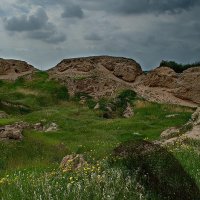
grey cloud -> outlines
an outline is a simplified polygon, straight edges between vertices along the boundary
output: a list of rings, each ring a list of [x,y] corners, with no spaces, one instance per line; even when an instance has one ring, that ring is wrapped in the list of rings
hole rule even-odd
[[[11,33],[20,32],[24,32],[27,37],[33,39],[40,40],[49,43],[58,43],[62,42],[66,40],[66,37],[64,33],[60,33],[57,29],[57,27],[51,22],[49,22],[48,17],[45,11],[41,8],[39,8],[35,13],[29,16],[23,15],[18,17],[14,17],[7,19],[4,20],[4,24],[6,29],[7,30]]]
[[[84,14],[80,6],[79,5],[71,4],[73,3],[68,3],[65,7],[64,12],[60,15],[64,18],[80,18],[80,19],[84,17]]]
[[[35,31],[28,33],[28,36],[29,38],[41,40],[48,43],[52,43],[56,44],[62,42],[63,42],[67,39],[66,38],[65,34],[61,33],[59,33],[55,30],[48,29],[50,30],[45,30]]]
[[[97,41],[101,41],[102,39],[103,38],[96,33],[91,33],[87,35],[83,38],[86,40]]]
[[[39,8],[34,14],[29,16],[23,15],[19,17],[12,17],[8,19],[7,18],[4,20],[5,28],[10,31],[15,31],[19,32],[26,31],[30,31],[37,30],[41,28],[47,23],[48,19],[48,17],[45,11],[41,8]]]

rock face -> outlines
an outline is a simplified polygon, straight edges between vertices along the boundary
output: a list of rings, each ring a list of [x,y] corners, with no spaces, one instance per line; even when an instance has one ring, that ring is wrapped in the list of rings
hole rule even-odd
[[[154,87],[174,88],[176,84],[177,79],[177,75],[174,70],[168,67],[160,67],[153,70],[149,73],[146,76],[144,80],[144,84],[145,86]]]
[[[13,60],[9,59],[9,60],[4,59],[0,59],[0,79],[10,80],[14,80],[21,76],[33,73],[33,72],[37,70],[35,68],[24,61],[17,60]]]
[[[175,91],[174,90],[174,95],[178,97],[178,98],[185,99],[192,101],[199,104],[200,102],[200,67],[193,67],[195,68],[190,68],[181,73],[178,79]]]
[[[71,59],[66,59],[61,62],[55,67],[49,70],[48,72],[51,78],[58,80],[63,83],[67,85],[70,93],[72,95],[78,92],[84,92],[96,98],[105,97],[110,97],[115,95],[119,91],[123,89],[131,88],[129,83],[134,81],[137,77],[143,73],[141,68],[139,64],[135,61],[131,59],[117,57],[103,56],[98,56],[96,57],[77,58]]]

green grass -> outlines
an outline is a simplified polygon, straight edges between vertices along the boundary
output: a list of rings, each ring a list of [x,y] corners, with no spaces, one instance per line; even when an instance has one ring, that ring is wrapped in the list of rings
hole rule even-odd
[[[131,168],[123,162],[113,162],[113,150],[122,144],[126,144],[129,141],[152,141],[159,138],[160,133],[167,128],[174,126],[180,127],[187,122],[191,115],[193,109],[185,107],[152,103],[136,98],[134,94],[129,94],[134,98],[130,100],[134,108],[134,116],[128,119],[122,118],[117,115],[111,119],[106,119],[102,117],[102,110],[98,111],[91,109],[94,105],[94,100],[88,97],[93,103],[80,106],[79,101],[81,94],[69,100],[67,89],[60,85],[56,82],[48,79],[48,74],[41,72],[35,74],[32,80],[19,79],[15,83],[5,82],[1,82],[0,89],[0,99],[9,101],[17,104],[29,106],[31,108],[30,112],[22,114],[13,111],[12,107],[6,108],[9,112],[9,117],[5,119],[0,119],[0,125],[11,124],[18,121],[24,121],[32,124],[42,121],[46,124],[54,122],[58,125],[59,129],[55,132],[51,132],[45,133],[27,129],[23,132],[24,138],[22,142],[14,141],[0,141],[0,198],[5,200],[38,199],[131,199],[168,199],[166,198],[160,198],[160,194],[150,187],[146,186],[145,174],[140,174],[138,170],[142,163],[140,159],[134,161],[136,168]],[[198,149],[199,143],[192,143],[190,140],[186,146],[177,144],[164,150],[163,153],[148,155],[143,164],[150,166],[150,172],[154,172],[167,181],[169,176],[167,169],[173,163],[171,170],[175,169],[178,163],[181,168],[200,185],[199,158]],[[83,154],[88,162],[89,166],[87,170],[81,170],[77,172],[64,172],[59,169],[59,164],[64,156],[73,153]],[[182,179],[178,176],[177,183],[173,182],[171,177],[167,184],[177,187]],[[166,118],[170,114],[179,114],[172,118]],[[142,176],[138,181],[138,175]],[[130,93],[124,92],[125,96]],[[149,185],[154,185],[152,181]],[[55,93],[56,90],[61,92]]]

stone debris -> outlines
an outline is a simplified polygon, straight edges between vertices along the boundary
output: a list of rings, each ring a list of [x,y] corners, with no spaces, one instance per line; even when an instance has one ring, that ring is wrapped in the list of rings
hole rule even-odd
[[[37,123],[33,124],[31,124],[21,121],[23,122],[17,122],[13,124],[9,125],[1,126],[0,129],[0,140],[22,140],[23,138],[23,134],[22,134],[24,129],[32,129],[36,131],[47,132],[53,132],[58,130],[58,126],[57,124],[53,122],[48,125],[45,126],[42,122]]]

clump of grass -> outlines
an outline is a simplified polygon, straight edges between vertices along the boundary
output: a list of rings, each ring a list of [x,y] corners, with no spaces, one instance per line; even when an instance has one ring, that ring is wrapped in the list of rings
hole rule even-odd
[[[79,171],[72,173],[67,173],[60,171],[57,169],[51,169],[45,172],[31,171],[19,171],[12,174],[9,174],[1,179],[0,180],[0,194],[2,198],[7,200],[16,199],[28,199],[32,200],[45,199],[69,199],[74,200],[83,199],[81,200],[95,199],[99,200],[106,199],[104,200],[111,199],[115,200],[130,199],[144,199],[142,192],[142,190],[136,182],[135,177],[130,175],[125,169],[115,168],[111,168],[101,163],[96,164],[98,165],[90,165]]]

